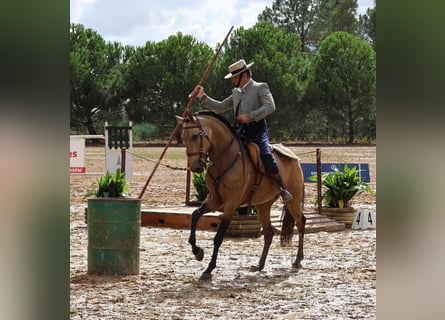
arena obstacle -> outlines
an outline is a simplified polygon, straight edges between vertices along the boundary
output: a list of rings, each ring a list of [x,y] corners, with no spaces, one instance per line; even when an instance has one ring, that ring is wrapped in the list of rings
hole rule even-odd
[[[106,163],[106,171],[114,172],[119,169],[126,174],[126,179],[131,179],[133,174],[132,161],[133,146],[132,127],[132,122],[129,122],[129,126],[108,126],[108,122],[105,122],[105,141]]]
[[[141,209],[141,226],[163,227],[177,229],[190,229],[191,223],[191,217],[193,212],[196,208],[188,206],[177,206],[173,207],[165,207],[159,208]],[[345,224],[336,221],[325,216],[320,215],[316,212],[305,212],[306,222],[306,233],[327,232],[331,232],[340,231],[345,229]],[[221,213],[217,212],[213,212],[202,216],[197,225],[197,230],[217,231],[220,223],[219,217]],[[231,231],[227,237],[244,237],[251,236],[252,231],[251,228],[255,227],[252,221],[246,224],[242,224],[235,221],[231,228]],[[271,221],[273,226],[277,229],[281,229],[281,218],[282,213],[278,210],[271,210]],[[255,237],[261,234],[255,231]]]
[[[307,219],[306,229],[306,233],[312,233],[324,231],[327,232],[339,231],[345,229],[345,224],[337,221],[322,214],[321,188],[321,177],[322,173],[333,171],[337,168],[342,171],[344,163],[321,163],[321,151],[319,147],[315,150],[317,163],[302,163],[303,173],[305,182],[315,182],[309,179],[309,176],[318,175],[317,188],[318,207],[317,211],[304,213]],[[190,171],[187,170],[188,175],[186,183],[186,197],[185,206],[166,207],[160,208],[142,209],[141,214],[141,220],[142,226],[166,227],[180,229],[189,229],[191,225],[191,218],[192,212],[196,209],[191,205],[190,198]],[[210,213],[202,217],[198,224],[197,229],[203,230],[216,231],[219,225],[219,213]],[[253,234],[251,228],[255,227],[252,221],[244,222],[235,222],[236,226],[233,226],[232,234],[236,236],[243,236]],[[369,164],[356,163],[347,165],[351,167],[357,167],[362,174],[362,178],[366,181],[370,181],[369,170]],[[274,210],[271,214],[271,220],[274,227],[281,228],[281,212]],[[255,228],[255,236],[259,235]]]

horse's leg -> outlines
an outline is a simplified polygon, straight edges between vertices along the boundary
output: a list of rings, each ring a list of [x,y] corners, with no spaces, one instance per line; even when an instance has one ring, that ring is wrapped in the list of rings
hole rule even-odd
[[[192,251],[198,261],[202,260],[204,256],[204,252],[203,249],[196,245],[196,230],[198,221],[201,216],[209,211],[208,207],[205,201],[198,209],[194,210],[192,214],[191,225],[191,229],[189,239],[189,243],[190,243],[192,247]]]
[[[296,195],[287,205],[287,209],[294,219],[296,225],[298,229],[298,249],[296,259],[292,264],[292,268],[302,268],[301,262],[304,258],[303,247],[305,231],[306,219],[303,213],[302,202],[302,195],[298,196],[297,192]]]
[[[286,183],[293,196],[293,199],[287,203],[287,209],[294,219],[296,225],[298,229],[298,249],[296,258],[292,265],[293,268],[302,268],[301,262],[304,258],[303,248],[305,229],[306,219],[303,213],[304,193],[304,182],[303,175],[300,164],[297,164],[293,161],[292,161],[286,165],[283,165],[284,170],[283,174],[286,178]],[[292,233],[290,235],[292,238]]]
[[[235,209],[235,208],[230,209],[227,205],[225,205],[224,212],[223,216],[222,216],[220,224],[216,234],[214,238],[214,246],[211,260],[206,270],[201,274],[200,280],[211,280],[211,272],[215,269],[218,253],[227,229],[232,219]]]
[[[301,262],[304,258],[303,250],[303,246],[305,230],[306,219],[302,211],[300,211],[300,219],[296,219],[296,223],[298,230],[299,239],[298,246],[298,250],[296,260],[293,262],[292,267],[295,268],[300,268],[302,267]]]
[[[266,260],[269,250],[274,234],[274,230],[272,226],[270,218],[270,213],[272,202],[269,203],[266,203],[261,205],[257,205],[256,207],[260,222],[262,226],[264,238],[264,243],[262,252],[261,257],[257,266],[251,266],[249,270],[253,272],[260,271],[264,268]]]

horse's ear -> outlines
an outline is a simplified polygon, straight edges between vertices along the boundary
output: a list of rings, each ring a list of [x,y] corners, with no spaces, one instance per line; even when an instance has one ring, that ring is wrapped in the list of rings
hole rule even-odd
[[[185,119],[182,117],[175,115],[177,116],[175,116],[178,123],[183,124]]]

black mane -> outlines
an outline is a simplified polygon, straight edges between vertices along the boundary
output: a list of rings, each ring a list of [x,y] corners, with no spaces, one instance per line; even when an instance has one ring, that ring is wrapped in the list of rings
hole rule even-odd
[[[229,121],[220,114],[213,111],[207,110],[202,110],[204,111],[200,111],[193,114],[196,116],[197,115],[207,115],[212,116],[224,123],[234,135],[236,135],[236,131],[235,129]]]

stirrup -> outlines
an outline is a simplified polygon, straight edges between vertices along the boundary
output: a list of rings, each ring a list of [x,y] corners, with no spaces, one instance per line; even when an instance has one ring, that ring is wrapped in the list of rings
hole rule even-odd
[[[282,199],[283,202],[286,203],[291,200],[293,199],[293,197],[291,193],[285,189],[282,189],[280,193],[280,195]]]

